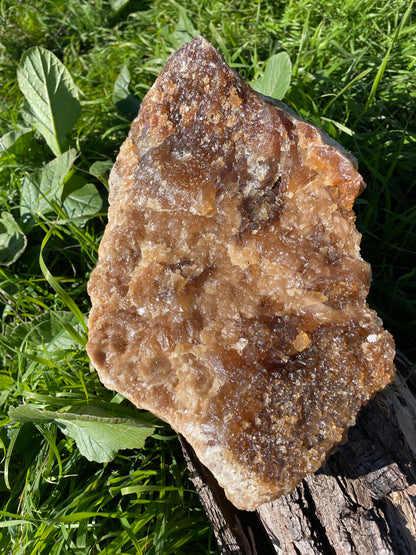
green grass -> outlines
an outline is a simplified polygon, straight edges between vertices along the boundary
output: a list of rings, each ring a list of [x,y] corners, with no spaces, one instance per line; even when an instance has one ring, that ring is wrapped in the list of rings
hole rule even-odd
[[[260,76],[267,58],[285,49],[293,64],[292,81],[284,101],[309,121],[325,129],[356,156],[368,187],[356,204],[357,224],[363,235],[362,256],[373,265],[373,284],[368,302],[377,310],[403,352],[415,359],[416,295],[415,245],[416,89],[415,85],[416,33],[413,4],[403,0],[271,1],[233,0],[139,1],[31,0],[24,2],[0,1],[0,137],[25,125],[22,116],[23,97],[15,77],[23,53],[32,46],[42,46],[52,52],[66,65],[78,90],[83,112],[68,136],[78,155],[70,177],[72,185],[91,182],[102,201],[101,210],[82,219],[69,217],[60,197],[53,197],[50,209],[36,213],[33,221],[23,220],[20,205],[26,180],[55,158],[40,134],[29,133],[0,157],[0,212],[11,213],[27,238],[26,249],[15,262],[0,266],[0,304],[2,312],[2,334],[0,338],[0,445],[2,452],[0,483],[0,552],[16,554],[122,554],[217,553],[216,545],[196,494],[192,490],[177,441],[168,427],[142,412],[140,417],[157,427],[142,449],[121,451],[112,462],[96,463],[81,456],[77,443],[55,421],[11,423],[8,410],[24,403],[41,410],[99,415],[135,420],[139,415],[129,403],[103,388],[85,353],[85,319],[90,306],[86,290],[87,279],[97,260],[97,248],[104,229],[108,171],[129,128],[132,116],[125,104],[117,109],[113,98],[114,85],[124,65],[130,69],[130,94],[141,100],[159,73],[168,55],[178,47],[185,26],[191,34],[197,30],[221,50],[228,62],[249,81]]]

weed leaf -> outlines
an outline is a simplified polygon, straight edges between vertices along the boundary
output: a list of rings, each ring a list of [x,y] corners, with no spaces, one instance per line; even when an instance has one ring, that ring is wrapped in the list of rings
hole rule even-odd
[[[24,53],[17,71],[17,78],[19,86],[25,98],[24,111],[24,117],[27,123],[32,124],[44,138],[46,142],[56,156],[60,155],[67,146],[67,135],[78,119],[81,111],[81,107],[78,98],[78,93],[71,76],[67,69],[53,53],[41,47],[32,47]]]
[[[119,450],[126,449],[139,449],[143,447],[146,438],[153,432],[153,428],[149,428],[142,425],[137,424],[133,421],[118,419],[90,417],[82,417],[84,418],[69,419],[61,418],[57,420],[57,424],[62,428],[64,433],[76,441],[77,446],[81,454],[91,461],[102,463],[112,461]]]
[[[179,19],[177,24],[173,32],[168,35],[169,41],[175,50],[179,48],[184,44],[192,40],[196,36],[200,34],[199,30],[196,30],[188,16],[185,8],[179,5],[178,4]]]
[[[286,93],[290,85],[292,68],[289,55],[285,52],[281,52],[270,57],[266,63],[263,75],[258,79],[252,82],[251,83],[252,88],[261,94],[281,100]]]
[[[31,320],[20,324],[10,331],[6,330],[5,338],[10,346],[18,350],[23,348],[37,350],[42,346],[48,351],[55,349],[71,349],[79,342],[74,339],[73,335],[68,332],[71,328],[79,328],[77,321],[72,312],[66,311],[58,311],[56,312],[48,311]]]
[[[2,373],[0,373],[0,391],[4,391],[9,389],[14,386],[15,381],[12,377],[6,374]]]
[[[9,265],[16,261],[26,248],[27,242],[27,238],[11,214],[7,212],[2,212],[0,218],[0,265],[8,266]]]
[[[21,160],[17,160],[22,157],[32,149],[34,145],[33,139],[35,131],[31,128],[27,128],[14,129],[0,137],[0,190],[5,190],[9,185],[10,177],[13,176],[16,169],[21,168]]]
[[[129,88],[131,76],[127,65],[124,65],[114,84],[112,98],[115,105],[120,114],[130,118],[134,117],[137,115],[140,105],[140,101],[135,96],[130,93]]]
[[[77,151],[72,148],[50,162],[41,169],[25,177],[21,188],[20,213],[24,223],[28,225],[35,220],[54,212],[54,203],[59,202],[62,196],[63,190],[63,185],[68,175],[77,156]]]
[[[108,181],[109,173],[112,168],[113,164],[109,159],[105,161],[97,161],[92,164],[89,169],[90,174],[95,177],[99,180],[108,188]]]
[[[110,4],[112,9],[117,13],[121,11],[129,2],[131,0],[110,0]]]
[[[31,141],[33,137],[34,131],[30,128],[26,128],[15,129],[11,130],[0,138],[0,158],[4,153],[19,155],[25,152],[29,146]]]
[[[63,413],[51,411],[43,411],[27,405],[22,405],[16,408],[10,407],[9,416],[12,421],[17,422],[48,423],[55,422],[67,436],[74,439],[81,454],[91,461],[103,463],[112,461],[120,449],[139,449],[143,447],[146,438],[153,433],[154,428],[138,420],[106,417],[86,414],[68,413]]]
[[[96,186],[91,183],[86,183],[84,179],[74,174],[65,185],[63,193],[63,207],[69,219],[76,220],[78,225],[83,225],[92,216],[102,211],[104,203]]]

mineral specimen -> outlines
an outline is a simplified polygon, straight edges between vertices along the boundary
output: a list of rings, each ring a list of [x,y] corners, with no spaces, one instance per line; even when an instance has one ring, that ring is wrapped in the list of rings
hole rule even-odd
[[[111,173],[108,224],[99,249],[99,262],[90,279],[89,290],[93,306],[89,320],[88,353],[103,383],[166,421],[190,442],[202,462],[212,471],[232,502],[239,508],[250,510],[291,490],[306,474],[317,470],[353,423],[361,406],[394,378],[394,343],[374,311],[366,305],[370,279],[370,266],[361,259],[352,204],[364,185],[353,158],[318,129],[303,121],[280,102],[259,95],[227,66],[220,54],[200,36],[172,55],[144,100]]]

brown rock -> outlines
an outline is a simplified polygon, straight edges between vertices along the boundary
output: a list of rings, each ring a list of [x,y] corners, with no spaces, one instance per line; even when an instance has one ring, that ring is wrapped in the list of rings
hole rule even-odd
[[[352,157],[319,130],[305,122],[279,102],[260,96],[226,65],[219,53],[200,36],[172,55],[143,102],[111,173],[109,221],[99,251],[99,262],[88,283],[92,304],[88,353],[104,384],[173,425],[190,442],[202,462],[214,473],[230,500],[239,508],[250,510],[291,490],[307,473],[316,471],[353,423],[361,406],[393,379],[394,342],[373,310],[366,305],[371,269],[359,255],[360,235],[356,229],[352,203],[364,186]]]

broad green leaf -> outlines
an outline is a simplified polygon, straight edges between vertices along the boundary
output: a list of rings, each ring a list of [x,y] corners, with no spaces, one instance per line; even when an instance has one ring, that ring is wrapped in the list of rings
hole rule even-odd
[[[50,359],[54,358],[50,356],[42,357],[29,353],[25,351],[20,351],[14,348],[10,343],[4,335],[0,335],[0,346],[7,352],[12,353],[28,361],[45,366],[49,368],[58,368],[58,366]]]
[[[53,349],[70,349],[74,347],[74,344],[79,343],[71,332],[72,327],[78,334],[79,328],[76,318],[70,311],[58,311],[56,312],[48,311],[31,320],[32,321],[20,324],[10,331],[6,331],[5,338],[10,346],[18,350],[23,347],[27,350],[28,348],[37,349],[42,346],[49,351]]]
[[[62,197],[63,201],[62,205],[69,219],[77,221],[78,225],[82,225],[92,216],[103,211],[104,202],[96,186],[91,183],[86,183],[84,179],[75,175],[66,183]]]
[[[191,41],[195,37],[201,33],[194,27],[192,22],[189,18],[187,14],[187,10],[182,6],[178,5],[179,19],[177,24],[173,32],[169,34],[168,39],[171,44],[175,50],[179,48],[186,43]]]
[[[25,177],[23,183],[21,190],[20,209],[20,214],[25,224],[35,221],[41,216],[45,216],[54,212],[54,202],[60,203],[63,191],[63,185],[68,175],[77,156],[77,150],[71,149],[54,159],[41,169]]]
[[[30,151],[32,151],[39,146],[33,139],[35,133],[34,129],[25,127],[27,128],[14,129],[3,135],[0,139],[0,189],[7,187],[11,176],[17,168],[21,170],[22,166],[25,162],[24,156]]]
[[[11,214],[7,212],[2,212],[0,218],[0,265],[8,266],[9,265],[16,261],[26,248],[27,242],[27,238]]]
[[[62,428],[64,433],[76,441],[77,446],[81,454],[91,461],[102,463],[112,461],[119,450],[126,449],[138,449],[143,447],[146,438],[153,432],[153,428],[148,428],[142,425],[135,424],[134,421],[124,421],[120,419],[85,417],[72,420],[61,418],[57,419],[58,425]]]
[[[131,77],[130,72],[127,65],[124,65],[114,84],[113,90],[112,97],[114,104],[120,101],[125,99],[130,93],[129,88]]]
[[[8,397],[12,391],[14,386],[16,385],[16,381],[10,376],[6,374],[0,373],[0,408],[5,403]],[[0,490],[1,492],[1,485]],[[1,441],[0,444],[1,446]]]
[[[6,374],[2,373],[0,373],[0,390],[2,391],[7,390],[13,386],[15,382],[13,378]]]
[[[51,52],[42,47],[33,47],[26,51],[23,55],[17,71],[17,78],[19,86],[25,98],[24,115],[26,122],[34,126],[44,138],[46,142],[56,156],[60,155],[68,146],[67,135],[78,119],[81,112],[81,108],[78,98],[78,92],[69,72],[57,57]]]
[[[114,84],[112,98],[115,105],[121,114],[129,117],[133,117],[137,115],[140,105],[140,101],[133,95],[129,92],[129,87],[131,76],[127,65],[124,65]]]
[[[250,83],[253,89],[262,94],[280,100],[284,97],[290,85],[292,68],[289,55],[285,52],[280,52],[280,53],[273,55],[266,63],[263,75],[258,79]]]
[[[7,133],[0,138],[0,157],[5,153],[19,155],[25,152],[28,147],[33,136],[34,132],[31,128],[21,128],[12,130]]]
[[[104,184],[108,187],[108,181],[109,173],[113,165],[113,162],[108,160],[109,161],[97,161],[92,164],[89,169],[90,174],[98,179]]]
[[[116,12],[120,12],[130,1],[131,0],[110,0],[110,4],[112,9]]]
[[[91,461],[103,463],[112,461],[120,449],[139,449],[143,447],[146,438],[153,433],[154,428],[138,420],[106,417],[87,414],[65,413],[50,411],[42,411],[27,405],[23,405],[16,408],[10,408],[9,416],[12,421],[17,422],[47,423],[52,422],[56,423],[67,436],[74,439],[81,454]]]

